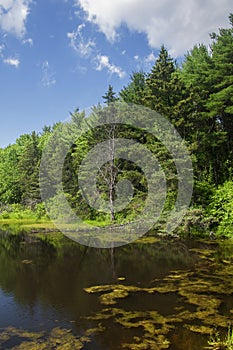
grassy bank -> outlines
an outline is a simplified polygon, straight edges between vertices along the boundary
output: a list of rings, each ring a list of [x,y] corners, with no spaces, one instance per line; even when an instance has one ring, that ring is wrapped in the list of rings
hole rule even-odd
[[[23,229],[30,231],[31,230],[55,230],[55,227],[53,223],[46,214],[44,206],[42,204],[38,204],[33,210],[22,206],[18,204],[3,206],[0,210],[0,227],[4,229],[9,227],[15,231]]]
[[[180,224],[172,234],[184,238],[193,238],[200,239],[198,238],[210,239],[227,238],[232,239],[233,235],[232,229],[232,225],[230,225],[230,221],[231,215],[227,215],[227,219],[224,218],[228,212],[224,212],[225,216],[219,218],[214,207],[214,210],[208,212],[199,207],[199,208],[190,207],[183,219],[181,225]],[[34,233],[39,232],[45,232],[58,231],[58,229],[48,216],[44,206],[41,202],[33,210],[18,204],[14,204],[0,207],[0,228],[5,229],[9,229],[15,233],[25,231]],[[147,236],[154,237],[162,235],[162,236],[166,236],[166,230],[165,226],[166,220],[160,219],[152,231],[151,229]],[[99,221],[95,220],[86,220],[85,222],[93,226],[108,226],[113,224],[113,222],[106,220]],[[83,227],[82,223],[80,221],[80,229]],[[118,224],[122,222],[114,222]]]

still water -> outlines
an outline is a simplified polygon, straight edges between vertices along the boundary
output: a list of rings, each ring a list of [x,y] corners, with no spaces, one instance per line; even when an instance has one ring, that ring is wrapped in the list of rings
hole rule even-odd
[[[8,230],[0,230],[0,349],[73,349],[96,350],[145,349],[199,350],[208,345],[210,333],[217,330],[224,336],[229,323],[233,321],[233,247],[227,242],[215,242],[172,240],[155,240],[151,242],[146,239],[114,250],[85,247],[53,233],[46,239],[24,233],[14,235]]]

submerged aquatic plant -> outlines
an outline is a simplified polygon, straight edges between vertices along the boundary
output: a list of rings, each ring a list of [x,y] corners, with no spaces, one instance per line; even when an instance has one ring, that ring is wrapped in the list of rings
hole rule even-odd
[[[97,294],[101,304],[110,307],[105,308],[88,318],[94,321],[106,323],[106,328],[109,321],[121,326],[122,330],[131,329],[138,334],[126,343],[124,338],[120,346],[125,349],[140,350],[149,349],[153,350],[168,349],[171,344],[170,332],[178,327],[181,327],[191,333],[199,333],[208,339],[208,335],[212,333],[218,327],[226,329],[229,322],[229,315],[222,314],[220,310],[224,296],[231,297],[233,290],[233,269],[229,259],[224,259],[220,264],[214,259],[215,250],[209,249],[190,249],[193,253],[198,255],[198,259],[194,269],[182,270],[172,270],[164,279],[156,278],[152,280],[149,286],[127,285],[127,278],[116,284],[109,284],[92,286],[84,289],[88,294]],[[155,297],[155,309],[145,311],[133,310],[127,310],[120,308],[111,308],[112,305],[116,305],[123,299],[130,298],[134,293],[139,298],[146,294],[150,294],[151,298]],[[156,308],[156,298],[162,294],[166,295],[166,293],[172,296],[176,299],[176,307],[172,309],[170,314],[164,315],[159,312]],[[212,336],[208,349],[213,350],[233,350],[232,344],[232,330],[223,344],[217,337]]]
[[[91,335],[104,331],[105,328],[100,324],[98,324],[97,327],[88,329],[84,332],[83,336],[79,337],[74,335],[71,329],[60,328],[58,327],[52,329],[48,335],[44,332],[32,332],[25,330],[12,327],[7,327],[6,329],[0,330],[0,349],[6,349],[6,344],[6,342],[10,340],[15,338],[18,344],[10,348],[7,348],[13,350],[75,350],[79,350],[83,349],[85,344],[91,341]]]
[[[93,286],[88,288],[84,288],[84,291],[91,294],[96,293],[105,293],[98,297],[101,303],[101,304],[108,305],[116,304],[118,299],[126,298],[130,293],[137,293],[142,292],[150,294],[156,293],[168,293],[175,292],[177,291],[177,287],[175,285],[167,283],[166,285],[148,288],[142,288],[137,286],[125,285],[121,284],[107,285],[103,285]]]
[[[15,337],[19,339],[18,340],[19,344],[10,348],[13,350],[54,350],[52,349],[61,350],[70,350],[75,349],[80,350],[84,347],[84,342],[87,342],[89,340],[86,336],[85,339],[75,337],[69,329],[55,328],[51,330],[50,334],[46,336],[44,332],[30,332],[22,329],[18,329],[13,327],[7,327],[0,335],[0,349],[5,349],[5,342]]]
[[[142,332],[141,336],[134,336],[131,343],[124,343],[123,341],[121,345],[122,349],[141,350],[151,349],[155,350],[159,350],[168,349],[170,345],[170,341],[165,337],[173,327],[167,323],[166,318],[155,311],[127,311],[123,309],[117,308],[106,308],[92,316],[88,317],[89,320],[94,320],[103,322],[110,319],[114,320],[117,324],[121,325],[125,329],[132,329]]]

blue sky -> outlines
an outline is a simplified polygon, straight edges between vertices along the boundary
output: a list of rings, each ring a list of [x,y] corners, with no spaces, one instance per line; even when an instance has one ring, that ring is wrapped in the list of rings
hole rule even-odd
[[[0,147],[13,143],[18,136],[35,130],[39,132],[44,125],[51,125],[56,122],[66,120],[75,108],[83,109],[102,101],[101,97],[106,91],[110,83],[116,92],[129,82],[131,71],[142,69],[147,72],[154,63],[160,47],[163,43],[174,58],[180,58],[196,43],[209,43],[209,33],[228,26],[228,14],[233,11],[232,0],[172,0],[27,0],[0,0],[0,116],[1,128]]]

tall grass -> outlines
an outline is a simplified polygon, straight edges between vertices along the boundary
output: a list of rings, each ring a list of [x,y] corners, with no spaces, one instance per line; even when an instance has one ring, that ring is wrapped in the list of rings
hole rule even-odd
[[[227,335],[226,334],[225,338],[221,339],[219,332],[215,332],[217,333],[211,335],[209,340],[208,342],[209,346],[205,349],[218,350],[233,350],[233,327],[230,325],[229,324]]]

